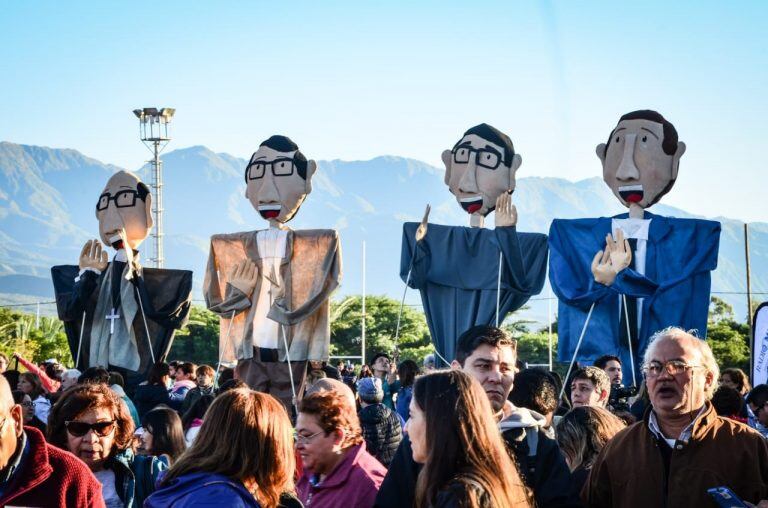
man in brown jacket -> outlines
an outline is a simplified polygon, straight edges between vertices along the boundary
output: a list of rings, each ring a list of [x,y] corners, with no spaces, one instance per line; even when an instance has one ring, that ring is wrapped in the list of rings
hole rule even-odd
[[[589,507],[700,507],[717,506],[707,492],[711,488],[723,486],[730,488],[740,499],[756,504],[768,498],[768,445],[765,439],[746,425],[718,416],[709,401],[717,386],[719,370],[709,346],[703,341],[678,328],[670,328],[657,333],[645,353],[643,369],[652,406],[643,420],[618,433],[603,449],[596,460],[582,494],[583,499]]]

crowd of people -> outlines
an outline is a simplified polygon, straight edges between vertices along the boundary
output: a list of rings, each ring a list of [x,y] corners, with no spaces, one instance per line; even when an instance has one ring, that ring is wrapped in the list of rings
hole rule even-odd
[[[452,364],[439,368],[432,354],[419,363],[378,353],[360,370],[343,361],[336,368],[325,362],[309,362],[305,394],[289,409],[272,396],[251,390],[229,370],[179,361],[154,365],[147,380],[128,394],[121,374],[97,367],[81,372],[65,369],[53,360],[36,365],[16,354],[17,367],[9,369],[12,360],[0,354],[0,506],[155,507],[229,506],[270,508],[287,507],[441,507],[714,506],[712,489],[727,487],[728,493],[756,506],[768,507],[768,385],[750,387],[747,375],[731,367],[721,372],[707,343],[676,327],[658,332],[641,360],[642,385],[625,387],[621,359],[607,354],[588,366],[577,366],[567,380],[542,368],[525,368],[514,339],[497,327],[475,326],[460,336]]]

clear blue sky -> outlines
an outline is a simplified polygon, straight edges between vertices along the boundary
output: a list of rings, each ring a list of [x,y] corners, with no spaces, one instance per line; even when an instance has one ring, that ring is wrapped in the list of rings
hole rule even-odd
[[[639,108],[658,109],[674,123],[689,148],[682,161],[679,181],[664,202],[699,214],[768,222],[764,188],[768,183],[764,154],[768,107],[767,4],[763,2],[669,1],[621,2],[559,1],[389,2],[180,2],[64,2],[60,1],[4,2],[0,16],[0,140],[76,149],[98,159],[135,170],[146,157],[131,110],[142,106],[177,107],[171,149],[199,144],[245,158],[271,133],[291,135],[311,158],[365,159],[384,154],[413,157],[437,165],[441,151],[453,144],[467,127],[485,121],[510,134],[524,160],[518,176],[556,176],[576,180],[601,174],[594,146],[603,141],[621,114]]]

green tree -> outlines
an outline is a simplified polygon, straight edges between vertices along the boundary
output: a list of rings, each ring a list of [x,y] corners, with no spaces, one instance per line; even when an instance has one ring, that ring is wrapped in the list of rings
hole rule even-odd
[[[55,358],[64,365],[71,366],[73,363],[66,336],[63,329],[63,324],[57,318],[43,317],[38,320],[33,314],[15,312],[8,309],[0,309],[0,351],[9,356],[16,352],[31,361],[38,363],[50,358]]]
[[[708,324],[707,339],[720,368],[737,367],[747,371],[749,367],[750,351],[749,325],[737,322],[734,318],[734,312],[732,306],[720,298],[712,296]]]
[[[356,294],[341,301],[331,301],[331,356],[359,356],[361,351],[362,319],[362,297]],[[384,296],[366,296],[366,359],[370,359],[376,352],[393,353],[395,348],[395,337],[400,301]],[[403,310],[398,343],[401,360],[408,359],[421,360],[424,355],[434,351],[423,312],[418,311],[406,306]]]
[[[219,317],[215,314],[200,306],[192,306],[187,325],[176,333],[168,358],[172,360],[189,361],[198,364],[208,364],[215,368],[218,362],[219,326]]]

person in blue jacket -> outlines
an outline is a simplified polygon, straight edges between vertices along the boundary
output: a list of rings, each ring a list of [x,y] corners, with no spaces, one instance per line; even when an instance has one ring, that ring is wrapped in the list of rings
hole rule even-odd
[[[428,211],[421,223],[404,223],[400,275],[409,286],[420,290],[429,329],[439,355],[446,359],[453,359],[459,334],[475,325],[501,324],[507,314],[521,308],[531,296],[540,293],[546,274],[547,250],[546,235],[537,233],[520,233],[516,231],[517,211],[511,199],[515,186],[515,175],[522,161],[509,137],[490,125],[481,124],[467,130],[453,148],[443,152],[442,159],[446,167],[445,182],[461,207],[469,216],[470,228],[428,224]],[[495,230],[483,229],[485,216],[495,210]]]
[[[622,116],[606,142],[597,146],[597,154],[602,162],[604,181],[629,212],[613,217],[553,220],[549,235],[550,259],[549,277],[552,287],[559,300],[559,359],[570,363],[583,330],[583,339],[575,359],[590,364],[602,354],[618,355],[626,367],[634,362],[635,378],[639,379],[639,361],[653,333],[669,326],[695,329],[700,337],[705,338],[711,285],[711,271],[716,269],[721,226],[719,222],[697,219],[685,219],[656,215],[645,211],[671,189],[677,177],[680,158],[685,151],[685,144],[679,140],[675,127],[658,112],[640,109]],[[633,382],[632,369],[625,369],[624,383]]]

